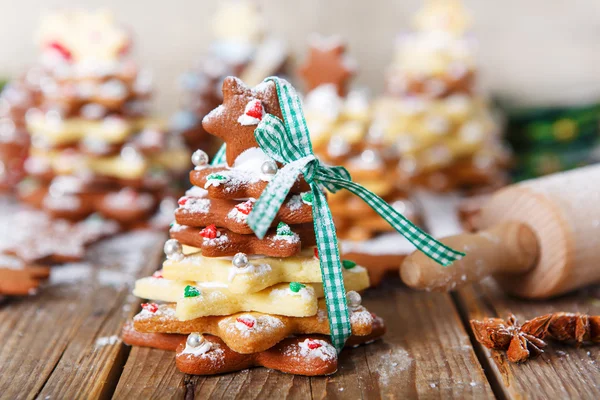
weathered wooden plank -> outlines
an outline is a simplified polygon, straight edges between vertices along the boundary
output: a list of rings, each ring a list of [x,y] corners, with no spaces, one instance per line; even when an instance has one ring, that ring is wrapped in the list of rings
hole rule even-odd
[[[158,399],[163,400],[188,398],[185,396],[186,390],[186,376],[182,373],[178,371],[175,365],[175,358],[173,353],[161,350],[137,347],[133,347],[130,353],[114,393],[113,399]]]
[[[323,379],[312,379],[313,397],[368,398],[493,398],[492,391],[472,349],[468,335],[464,329],[450,297],[445,294],[418,293],[401,286],[399,279],[392,279],[377,288],[366,293],[364,301],[368,308],[385,319],[389,330],[385,340],[348,353],[350,361],[342,363],[341,373],[328,380],[326,391],[317,392],[318,382],[323,383]]]
[[[91,247],[86,259],[81,263],[68,265],[55,268],[49,284],[35,297],[12,300],[0,307],[0,340],[3,344],[0,349],[0,397],[9,399],[50,398],[98,398],[110,396],[126,355],[126,350],[117,337],[122,324],[139,304],[137,299],[129,296],[131,285],[136,278],[154,271],[162,255],[160,250],[165,239],[165,234],[148,232],[133,232],[112,238]]]
[[[384,318],[389,328],[385,340],[341,353],[339,372],[331,377],[308,378],[288,375],[260,368],[212,377],[192,377],[174,372],[174,355],[163,351],[133,348],[115,393],[116,399],[135,398],[204,398],[229,399],[237,398],[302,399],[311,397],[316,399],[331,398],[411,398],[419,396],[430,398],[493,398],[493,394],[471,346],[469,338],[464,328],[450,296],[445,294],[416,293],[401,286],[399,280],[395,278],[374,289],[369,290],[364,297],[364,305]]]
[[[504,353],[489,350],[477,344],[478,352],[498,395],[512,399],[553,399],[563,398],[596,399],[600,398],[600,348],[596,346],[584,346],[579,348],[552,342],[546,352],[536,359],[532,359],[523,364],[513,364],[508,361]],[[507,296],[489,279],[482,283],[459,291],[456,297],[466,319],[481,319],[485,317],[505,317],[510,313],[514,313],[521,322],[543,314],[560,311],[575,312],[600,315],[600,293],[599,288],[584,290],[574,294],[547,301],[526,301]]]

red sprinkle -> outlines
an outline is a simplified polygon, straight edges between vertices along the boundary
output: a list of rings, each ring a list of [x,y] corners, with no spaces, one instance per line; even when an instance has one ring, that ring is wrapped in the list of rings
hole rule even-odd
[[[236,321],[241,323],[245,325],[249,328],[253,328],[254,324],[255,326],[255,322],[253,319],[249,319],[241,317],[237,317],[239,318],[236,318]]]
[[[246,115],[259,120],[262,120],[264,111],[262,104],[260,100],[256,99],[252,101],[251,106],[247,108]]]
[[[316,246],[314,249],[314,254],[315,258],[319,259],[319,254],[318,249]]]
[[[254,201],[250,200],[247,201],[236,205],[235,208],[242,213],[246,215],[248,215],[252,210],[254,203]]]
[[[187,203],[188,199],[188,197],[184,197],[186,196],[182,197],[178,200],[178,204],[181,206],[185,205]]]
[[[307,347],[312,350],[322,347],[323,346],[319,343],[314,341],[309,341],[308,340]]]
[[[59,43],[57,42],[49,42],[48,47],[53,49],[60,53],[61,56],[66,60],[71,61],[72,59],[72,55],[70,51],[65,47]]]
[[[155,272],[154,272],[152,276],[153,277],[158,279],[162,279],[164,278],[162,272],[162,270],[160,270]]]
[[[200,231],[199,233],[202,237],[210,239],[213,239],[217,237],[218,232],[215,224],[211,224]]]
[[[154,303],[144,303],[141,305],[143,309],[148,311],[152,313],[156,313],[158,310],[158,305]]]

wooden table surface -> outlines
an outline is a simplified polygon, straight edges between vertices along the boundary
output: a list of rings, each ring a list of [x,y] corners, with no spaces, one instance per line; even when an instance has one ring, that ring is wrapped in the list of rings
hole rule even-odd
[[[529,399],[600,398],[600,347],[574,347],[553,345],[540,357],[521,365],[509,364],[502,353],[488,351],[474,342],[468,323],[469,319],[490,316],[506,316],[510,311],[522,320],[553,311],[561,310],[600,314],[600,288],[590,288],[569,296],[546,302],[526,302],[506,297],[490,281],[450,294],[416,292],[403,287],[397,276],[391,276],[381,286],[367,290],[363,304],[386,320],[388,332],[384,340],[342,353],[338,372],[334,376],[313,378],[293,376],[258,368],[231,374],[209,377],[188,376],[176,371],[173,353],[145,348],[130,348],[122,343],[119,336],[123,323],[138,312],[141,302],[130,294],[134,279],[150,274],[160,266],[165,235],[147,232],[135,232],[108,239],[91,247],[88,256],[83,262],[54,268],[52,278],[36,297],[6,299],[0,305],[0,399],[85,399],[104,398],[127,399],[257,398],[264,399],[293,398],[336,398],[353,399],[404,398],[483,399],[492,398]]]

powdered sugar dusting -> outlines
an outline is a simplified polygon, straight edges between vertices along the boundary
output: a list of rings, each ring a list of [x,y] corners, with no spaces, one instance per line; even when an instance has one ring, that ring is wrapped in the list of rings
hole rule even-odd
[[[184,205],[180,205],[178,209],[185,213],[205,214],[210,212],[211,200],[204,198],[199,198],[189,197]]]
[[[228,281],[231,282],[239,275],[249,274],[253,274],[255,276],[260,276],[269,274],[273,270],[269,264],[262,264],[256,265],[249,263],[248,265],[242,268],[237,267],[233,266],[230,269],[228,277]]]
[[[309,359],[314,358],[319,358],[324,361],[337,360],[337,353],[334,347],[324,340],[307,338],[305,340],[290,346],[285,350],[284,354],[292,357]]]
[[[397,347],[386,353],[381,354],[377,359],[376,355],[375,368],[378,372],[380,384],[385,387],[401,379],[402,373],[410,368],[413,362],[413,360],[405,349]]]

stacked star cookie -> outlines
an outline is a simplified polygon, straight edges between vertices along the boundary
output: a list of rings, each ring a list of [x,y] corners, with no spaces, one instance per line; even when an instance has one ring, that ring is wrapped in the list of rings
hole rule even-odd
[[[457,189],[488,190],[505,184],[507,179],[505,172],[509,156],[501,142],[499,129],[491,114],[486,101],[476,90],[476,67],[472,40],[464,35],[469,26],[469,18],[459,0],[429,0],[415,18],[416,31],[399,38],[395,59],[387,74],[387,88],[390,95],[377,101],[374,106],[375,118],[383,137],[393,138],[400,154],[399,175],[406,186],[420,186],[436,191],[445,191]]]
[[[309,125],[314,151],[325,162],[346,167],[353,179],[394,206],[409,219],[416,220],[417,216],[413,204],[406,198],[407,192],[399,187],[394,171],[399,161],[398,154],[393,151],[393,140],[387,136],[382,138],[373,122],[374,116],[373,105],[364,91],[354,89],[347,94],[347,84],[354,71],[354,62],[349,60],[344,43],[338,37],[326,38],[315,38],[311,42],[309,57],[300,72],[309,90],[304,100],[305,115]],[[339,191],[328,198],[340,237],[353,240],[363,240],[371,238],[380,233],[393,231],[392,227],[379,217],[373,209],[347,191]]]
[[[166,260],[160,272],[136,282],[134,295],[151,300],[123,331],[124,341],[130,344],[176,350],[177,367],[185,373],[207,375],[234,371],[254,366],[261,366],[299,375],[327,375],[337,370],[337,354],[327,337],[329,330],[319,258],[316,252],[312,213],[312,194],[303,179],[297,180],[265,237],[258,240],[246,221],[256,201],[280,167],[259,148],[254,137],[254,130],[266,112],[282,117],[275,85],[271,82],[249,89],[239,79],[228,77],[223,84],[224,103],[204,118],[203,126],[208,132],[224,139],[227,146],[226,157],[221,164],[209,166],[206,154],[198,150],[192,157],[195,168],[189,175],[194,186],[179,202],[170,239],[165,245]],[[363,308],[359,293],[370,285],[366,270],[349,260],[343,260],[343,274],[350,312],[352,335],[349,345],[365,343],[381,337],[385,330],[382,320]]]
[[[212,154],[220,144],[202,128],[202,118],[222,102],[221,84],[224,78],[230,75],[240,76],[245,82],[251,85],[257,84],[268,76],[285,74],[289,57],[288,49],[283,41],[269,34],[266,30],[267,25],[257,2],[250,0],[229,0],[220,2],[212,22],[214,40],[207,53],[196,67],[182,76],[179,82],[183,92],[181,109],[171,118],[170,128],[183,137],[191,150],[203,149]]]
[[[40,65],[36,68],[40,88],[39,101],[26,112],[26,125],[31,137],[31,147],[24,167],[29,178],[19,188],[20,198],[27,203],[42,209],[52,217],[75,221],[80,221],[95,213],[105,218],[116,221],[125,229],[152,219],[157,213],[174,175],[184,173],[188,164],[189,156],[183,144],[167,133],[160,122],[149,115],[152,80],[148,72],[139,68],[128,56],[132,44],[128,32],[116,23],[111,15],[104,12],[71,12],[50,15],[44,19],[38,34],[38,41],[41,48]]]

